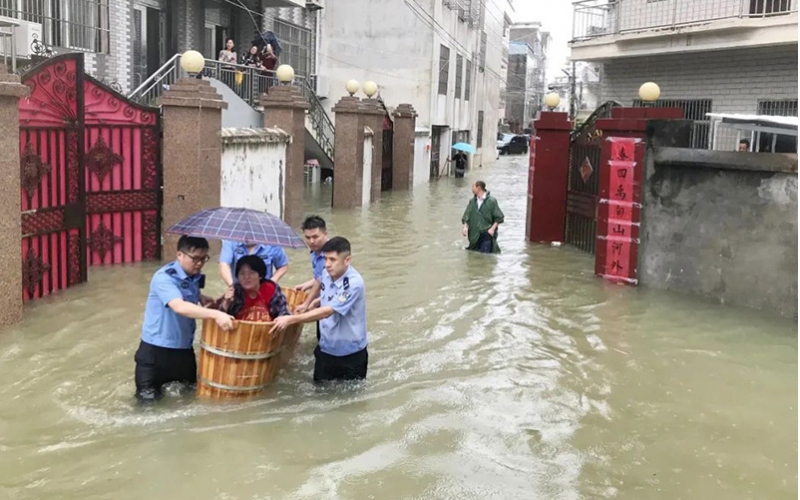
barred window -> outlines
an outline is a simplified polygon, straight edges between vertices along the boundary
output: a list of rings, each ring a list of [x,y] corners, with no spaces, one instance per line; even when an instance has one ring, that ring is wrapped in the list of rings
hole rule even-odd
[[[481,148],[483,143],[484,115],[484,111],[478,111],[477,132],[477,138],[476,140],[477,144],[477,148]]]
[[[449,65],[450,49],[442,44],[440,48],[439,71],[439,83],[438,94],[443,95],[447,95],[449,75]]]
[[[0,0],[0,16],[4,16],[41,24],[44,41],[47,45],[91,52],[108,53],[110,49],[109,0]]]
[[[456,60],[456,67],[455,90],[455,98],[459,100],[462,96],[462,90],[463,68],[463,58],[461,55],[457,55]]]
[[[312,66],[311,61],[312,35],[311,31],[302,27],[288,23],[282,20],[274,19],[273,30],[281,45],[282,51],[280,55],[280,64],[290,64],[298,75],[308,76]]]
[[[706,114],[712,112],[712,99],[691,99],[687,100],[659,99],[653,105],[659,108],[666,108],[673,107],[682,109],[684,114],[683,119],[694,121],[692,130],[691,147],[696,148],[704,149],[708,147],[710,143],[710,121]],[[634,101],[634,107],[641,107],[644,105],[642,100],[638,99]]]
[[[761,115],[778,116],[798,116],[798,99],[784,99],[780,100],[760,100],[758,103],[757,114]]]

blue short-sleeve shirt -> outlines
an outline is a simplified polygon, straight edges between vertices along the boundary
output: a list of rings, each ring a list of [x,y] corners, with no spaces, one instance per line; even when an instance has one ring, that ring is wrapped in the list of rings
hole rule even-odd
[[[319,347],[322,352],[335,356],[346,356],[364,349],[367,345],[365,285],[362,277],[351,265],[339,280],[333,281],[327,270],[323,270],[321,279],[320,302],[321,307],[330,307],[334,310],[334,314],[319,321],[320,335]]]
[[[195,304],[199,302],[202,277],[200,274],[190,277],[186,274],[177,261],[164,266],[155,273],[152,279],[146,303],[141,337],[143,341],[149,344],[161,347],[177,349],[188,349],[192,347],[196,326],[196,321],[179,315],[170,309],[167,305],[171,300],[180,299]]]
[[[257,245],[252,254],[258,256],[265,262],[267,269],[266,279],[271,279],[275,270],[288,265],[289,261],[285,251],[280,247],[269,245]],[[239,259],[249,254],[249,252],[246,244],[238,242],[223,240],[219,263],[228,263],[231,267],[234,283],[238,282],[235,274],[236,264]]]
[[[311,251],[310,254],[310,259],[312,268],[313,276],[317,281],[321,281],[322,274],[325,268],[325,258],[324,253]]]

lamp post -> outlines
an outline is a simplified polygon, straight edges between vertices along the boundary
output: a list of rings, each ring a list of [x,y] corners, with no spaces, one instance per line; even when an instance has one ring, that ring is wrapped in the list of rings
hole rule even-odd
[[[378,88],[377,84],[373,81],[368,81],[364,83],[362,88],[366,96],[371,99],[377,92]]]
[[[284,85],[288,85],[293,81],[295,74],[293,67],[287,64],[283,64],[278,67],[276,71],[276,75],[280,83]]]
[[[345,87],[350,96],[352,97],[358,92],[360,85],[358,81],[353,79],[352,79],[347,82]]]
[[[560,105],[560,98],[559,94],[555,92],[550,92],[545,97],[545,104],[551,112]]]
[[[658,99],[660,95],[660,88],[656,83],[652,82],[646,82],[640,86],[639,91],[639,96],[645,106],[653,106]]]
[[[195,77],[203,71],[205,65],[203,56],[200,52],[193,50],[188,50],[181,55],[180,66],[190,77]]]

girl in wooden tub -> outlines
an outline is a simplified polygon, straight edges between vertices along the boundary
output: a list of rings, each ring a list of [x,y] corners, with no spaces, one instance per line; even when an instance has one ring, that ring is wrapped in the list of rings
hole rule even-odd
[[[279,316],[289,315],[286,296],[282,292],[280,286],[271,280],[265,278],[267,271],[266,265],[262,259],[255,255],[248,255],[238,260],[235,270],[238,283],[228,289],[224,295],[216,301],[215,308],[225,311],[237,320],[260,322],[268,322]]]

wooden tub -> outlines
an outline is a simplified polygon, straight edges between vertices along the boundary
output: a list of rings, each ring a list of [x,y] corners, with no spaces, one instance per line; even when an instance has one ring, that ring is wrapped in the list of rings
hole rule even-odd
[[[233,330],[226,332],[219,328],[214,320],[203,320],[202,338],[200,344],[199,369],[197,391],[199,396],[221,399],[237,399],[253,397],[259,394],[291,360],[304,325],[294,325],[279,333],[273,335],[269,333],[274,323],[265,322],[235,321]],[[284,289],[290,312],[306,299],[305,293]]]

